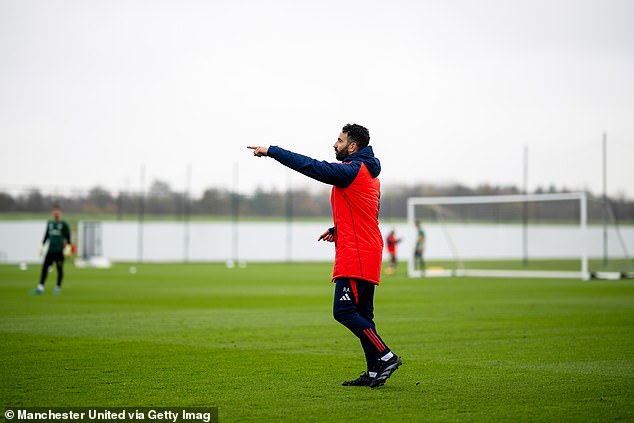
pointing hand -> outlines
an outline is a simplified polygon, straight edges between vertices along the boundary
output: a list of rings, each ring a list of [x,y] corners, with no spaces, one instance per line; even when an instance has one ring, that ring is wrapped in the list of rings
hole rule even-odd
[[[253,153],[254,156],[260,157],[264,156],[268,156],[268,147],[256,146],[247,146],[248,149],[250,149],[254,150]]]

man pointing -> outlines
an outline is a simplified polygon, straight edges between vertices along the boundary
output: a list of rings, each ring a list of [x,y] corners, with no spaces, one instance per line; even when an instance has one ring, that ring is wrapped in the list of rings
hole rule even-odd
[[[381,167],[369,143],[370,138],[368,129],[356,124],[347,124],[342,129],[334,146],[336,158],[340,163],[321,161],[277,147],[249,146],[255,156],[268,156],[288,167],[314,179],[333,186],[331,194],[331,202],[334,225],[319,236],[318,240],[322,240],[335,243],[335,260],[332,280],[335,284],[333,314],[335,319],[346,327],[359,338],[366,358],[367,368],[357,379],[343,382],[343,386],[381,386],[402,363],[401,358],[392,352],[377,333],[374,321],[373,304],[375,287],[380,283],[383,241],[378,222],[380,191],[380,182],[378,178]]]

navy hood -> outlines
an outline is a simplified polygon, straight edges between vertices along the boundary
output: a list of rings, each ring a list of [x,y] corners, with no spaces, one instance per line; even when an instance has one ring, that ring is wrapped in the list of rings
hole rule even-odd
[[[379,159],[374,156],[373,150],[371,146],[367,146],[361,150],[351,154],[342,162],[349,162],[360,161],[364,163],[369,171],[372,177],[375,178],[379,175],[381,171],[381,167]]]

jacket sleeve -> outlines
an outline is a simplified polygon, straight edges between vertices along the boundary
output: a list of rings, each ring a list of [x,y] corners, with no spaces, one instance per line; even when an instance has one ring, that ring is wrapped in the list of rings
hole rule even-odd
[[[42,241],[42,245],[45,244],[49,237],[48,228],[48,224],[47,222],[45,233]]]
[[[284,165],[309,177],[324,183],[344,188],[350,185],[354,180],[358,173],[360,166],[358,162],[331,163],[326,161],[319,161],[303,155],[286,150],[276,146],[270,146],[268,150],[268,155]]]
[[[68,244],[71,244],[71,233],[70,226],[67,224],[65,224],[63,230],[63,235],[66,240]]]

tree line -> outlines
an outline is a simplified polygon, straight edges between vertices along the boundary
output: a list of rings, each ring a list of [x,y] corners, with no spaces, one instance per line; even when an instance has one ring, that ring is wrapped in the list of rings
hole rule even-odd
[[[248,195],[217,188],[208,188],[196,199],[181,191],[174,191],[168,183],[156,179],[145,193],[120,191],[116,194],[98,186],[87,191],[66,195],[44,193],[38,189],[31,189],[15,195],[0,191],[0,213],[30,213],[49,212],[53,204],[60,204],[66,213],[109,215],[123,219],[133,215],[166,216],[178,219],[194,216],[207,216],[228,217],[233,216],[299,218],[326,218],[330,216],[330,199],[328,188],[314,193],[306,189],[294,189],[290,191],[265,190],[261,188]],[[525,204],[483,205],[467,207],[448,207],[420,210],[416,215],[426,220],[435,219],[439,216],[447,219],[476,220],[496,218],[501,221],[517,220],[519,216],[526,216],[533,220],[570,220],[571,216],[578,216],[578,205],[561,201],[549,204]],[[474,188],[458,184],[444,186],[427,184],[413,186],[401,185],[383,186],[380,211],[382,219],[404,219],[407,213],[406,206],[407,198],[415,197],[496,195],[521,194],[521,190],[513,186],[480,185]],[[634,201],[622,198],[608,198],[610,218],[622,222],[634,223]],[[589,194],[588,215],[590,221],[602,220],[604,210],[602,197]],[[569,192],[552,187],[538,188],[533,193],[556,193]]]

